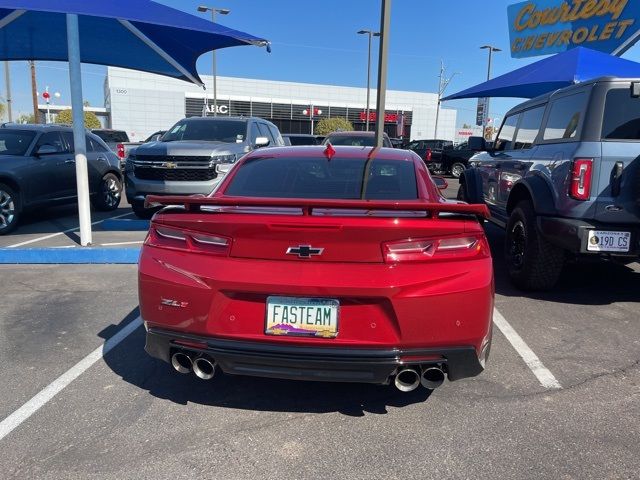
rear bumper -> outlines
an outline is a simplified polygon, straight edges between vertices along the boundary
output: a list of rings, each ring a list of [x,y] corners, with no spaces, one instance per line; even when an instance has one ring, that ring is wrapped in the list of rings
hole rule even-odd
[[[169,362],[173,351],[184,350],[211,355],[224,372],[230,374],[301,380],[387,384],[400,366],[408,364],[415,365],[439,364],[443,366],[450,381],[475,376],[484,370],[483,364],[489,352],[490,341],[483,352],[483,363],[479,359],[473,346],[420,349],[370,348],[363,349],[300,346],[230,340],[186,334],[156,328],[148,326],[145,349],[150,356]]]
[[[566,218],[541,216],[537,220],[538,229],[545,238],[553,244],[575,254],[602,255],[602,254],[615,256],[628,257],[635,257],[640,256],[640,225],[608,224],[597,222],[588,222],[583,220]],[[631,244],[629,253],[608,253],[588,251],[587,248],[588,232],[592,230],[621,231],[631,232]]]

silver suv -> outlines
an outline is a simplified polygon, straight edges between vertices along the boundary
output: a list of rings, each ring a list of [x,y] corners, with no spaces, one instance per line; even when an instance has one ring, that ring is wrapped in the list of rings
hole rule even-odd
[[[283,146],[284,142],[278,128],[268,121],[253,117],[213,117],[205,118],[195,117],[181,120],[165,133],[159,141],[144,144],[131,151],[125,166],[125,176],[126,196],[136,215],[141,218],[148,218],[153,214],[153,210],[144,208],[144,200],[147,194],[168,195],[209,194],[235,162],[245,154],[257,148],[269,146]]]
[[[521,104],[507,113],[492,149],[471,157],[471,167],[461,175],[459,198],[473,203],[484,202],[490,207],[493,222],[506,229],[505,256],[510,277],[514,284],[522,289],[539,290],[554,287],[566,260],[588,257],[615,260],[626,263],[637,261],[640,256],[640,79],[625,79],[606,77],[565,88]],[[471,137],[469,148],[479,151],[486,147],[481,137]]]

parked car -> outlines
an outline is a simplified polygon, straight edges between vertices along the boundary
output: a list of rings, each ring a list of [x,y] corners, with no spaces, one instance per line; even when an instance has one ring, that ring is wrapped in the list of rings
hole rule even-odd
[[[523,289],[532,290],[548,289],[554,286],[567,260],[586,258],[627,262],[637,261],[640,255],[640,80],[618,79],[608,77],[572,86],[526,102],[508,112],[498,133],[494,148],[471,158],[472,169],[466,170],[460,178],[461,183],[459,198],[474,202],[486,202],[492,213],[492,220],[506,229],[505,254],[509,274],[514,284]],[[473,136],[469,141],[471,149],[484,150],[484,139]]]
[[[292,146],[315,145],[319,144],[317,140],[316,136],[309,134],[283,134],[282,136],[286,146]]]
[[[92,129],[91,132],[101,138],[113,152],[115,152],[119,158],[122,166],[124,169],[124,164],[131,149],[141,144],[141,142],[131,142],[126,132],[122,130],[106,129]]]
[[[468,142],[464,142],[454,147],[442,150],[442,157],[440,170],[444,173],[450,175],[455,178],[459,178],[467,167],[468,167],[470,158],[479,152],[478,151],[470,148]],[[485,144],[485,148],[489,148],[491,147]]]
[[[5,124],[0,130],[0,235],[6,234],[15,229],[22,214],[30,210],[56,205],[77,202],[77,197],[73,134],[71,128],[58,125],[23,125]],[[88,132],[86,136],[89,183],[92,203],[95,209],[107,211],[116,209],[120,202],[122,187],[122,178],[117,157],[100,138]]]
[[[324,145],[330,143],[334,146],[353,146],[370,147],[374,146],[375,136],[375,132],[359,131],[340,131],[338,132],[333,132],[326,136],[322,143]],[[393,148],[391,142],[387,134],[384,132],[383,139],[383,147]]]
[[[493,274],[489,246],[476,215],[489,215],[486,206],[444,200],[419,156],[403,149],[338,147],[291,147],[270,149],[268,155],[258,151],[245,155],[210,196],[149,196],[149,204],[169,206],[154,215],[139,261],[139,304],[146,328],[146,351],[184,373],[193,372],[202,379],[211,379],[218,368],[226,373],[291,379],[395,384],[404,393],[421,385],[432,390],[444,381],[474,376],[482,372],[490,348],[493,305]]]
[[[284,142],[277,127],[268,121],[254,117],[194,117],[181,120],[163,135],[159,141],[143,144],[131,151],[126,163],[125,173],[126,195],[136,215],[141,218],[149,218],[154,212],[144,207],[144,200],[147,194],[175,195],[180,194],[209,194],[224,175],[239,158],[252,149],[269,146],[283,146]]]
[[[453,148],[453,141],[434,139],[432,140],[416,140],[409,142],[406,148],[415,152],[424,160],[428,168],[431,173],[441,174],[446,173],[442,164],[442,154],[444,150]]]

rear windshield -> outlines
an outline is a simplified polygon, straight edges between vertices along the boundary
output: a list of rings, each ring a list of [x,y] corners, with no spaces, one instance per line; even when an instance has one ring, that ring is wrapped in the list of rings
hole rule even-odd
[[[91,132],[100,137],[104,141],[108,143],[125,143],[129,142],[129,139],[127,133],[123,131],[98,131],[100,130]]]
[[[36,134],[34,131],[22,130],[10,130],[2,129],[0,132],[0,155],[16,155],[20,156],[24,155],[32,142]]]
[[[188,120],[180,121],[169,130],[162,138],[163,142],[179,141],[183,140],[196,141],[213,141],[227,143],[242,143],[245,139],[247,131],[247,121],[212,119],[210,120]]]
[[[335,157],[329,161],[324,158],[269,158],[262,157],[250,159],[240,166],[226,190],[226,195],[271,198],[359,199],[398,200],[411,200],[417,198],[417,186],[414,166],[412,162],[374,159],[367,164],[367,159],[339,158]],[[369,173],[365,175],[365,167]]]
[[[290,145],[297,146],[312,145],[316,145],[316,141],[315,137],[306,137],[290,136],[288,137],[290,144]]]
[[[607,94],[603,119],[602,136],[603,139],[629,140],[640,140],[640,98],[632,98],[630,89],[612,89]]]

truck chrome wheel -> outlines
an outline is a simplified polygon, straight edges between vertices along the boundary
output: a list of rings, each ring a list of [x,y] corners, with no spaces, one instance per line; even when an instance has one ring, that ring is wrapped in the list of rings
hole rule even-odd
[[[11,226],[15,219],[15,203],[10,193],[4,190],[0,190],[0,230],[6,229]]]

